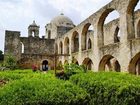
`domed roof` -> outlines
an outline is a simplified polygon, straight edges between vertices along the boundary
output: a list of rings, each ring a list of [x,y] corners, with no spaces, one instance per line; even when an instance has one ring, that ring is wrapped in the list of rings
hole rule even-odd
[[[57,26],[66,26],[73,27],[74,25],[71,19],[63,15],[65,14],[62,13],[58,16],[57,16],[51,20],[51,24],[53,24]]]
[[[37,25],[35,21],[35,19],[32,24],[28,25],[31,27],[37,27]]]

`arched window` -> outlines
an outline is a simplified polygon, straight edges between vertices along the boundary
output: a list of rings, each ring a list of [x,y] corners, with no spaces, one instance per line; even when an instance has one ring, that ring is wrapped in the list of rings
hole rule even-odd
[[[140,38],[140,19],[137,25],[137,38]]]
[[[127,30],[129,35],[128,36],[129,39],[132,38],[130,39],[135,38],[136,35],[133,33],[135,33],[134,22],[134,14],[136,13],[134,13],[139,7],[140,9],[140,5],[139,0],[130,0],[127,8],[127,25],[128,23],[127,29],[129,30]]]
[[[82,49],[82,50],[86,50],[87,48],[87,37],[91,34],[93,34],[93,26],[89,23],[87,23],[84,27],[82,31],[82,38],[81,36],[82,40],[81,38],[82,44],[81,42],[82,47],[81,45]]]
[[[55,45],[55,53],[58,54],[58,46],[56,42]]]
[[[65,50],[65,54],[69,54],[69,39],[70,38],[66,37],[64,42]]]
[[[59,45],[60,50],[60,54],[63,54],[63,43],[61,41]]]
[[[88,40],[88,49],[91,49],[92,47],[92,43],[90,37]]]
[[[111,37],[114,37],[114,35],[109,35],[107,34],[106,38],[104,35],[105,35],[104,32],[105,34],[104,30],[105,31],[104,29],[105,25],[120,17],[118,12],[112,8],[108,8],[110,9],[106,9],[102,14],[99,19],[98,24],[98,28],[97,26],[98,30],[98,36],[99,34],[98,41],[98,46],[103,46],[105,44],[106,40],[107,39],[111,36]],[[111,38],[113,39],[115,38]]]
[[[79,36],[78,32],[74,31],[76,32],[73,32],[72,39],[71,43],[72,41],[72,52],[75,53],[73,52],[78,52],[79,50]]]
[[[116,29],[114,35],[114,43],[120,42],[120,31],[119,27],[116,27]]]
[[[21,41],[21,53],[25,53],[24,50],[24,45]]]
[[[49,29],[48,34],[48,39],[51,39],[51,31]]]

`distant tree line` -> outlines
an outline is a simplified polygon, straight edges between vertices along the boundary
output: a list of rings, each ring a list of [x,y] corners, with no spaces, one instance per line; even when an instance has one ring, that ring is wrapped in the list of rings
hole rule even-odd
[[[0,49],[0,61],[3,61],[4,59],[4,55],[2,51]]]

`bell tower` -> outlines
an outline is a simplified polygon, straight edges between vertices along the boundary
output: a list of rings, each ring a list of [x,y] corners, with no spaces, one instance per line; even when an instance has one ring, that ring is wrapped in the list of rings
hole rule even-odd
[[[39,30],[40,26],[38,26],[35,22],[34,20],[33,22],[30,26],[29,24],[28,31],[28,37],[39,37]]]

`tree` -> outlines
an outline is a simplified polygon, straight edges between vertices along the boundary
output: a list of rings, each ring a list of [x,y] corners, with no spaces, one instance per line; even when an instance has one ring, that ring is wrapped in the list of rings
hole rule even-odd
[[[2,51],[0,49],[0,61],[3,61],[4,59],[4,55]]]
[[[15,58],[10,54],[8,54],[5,59],[5,62],[4,63],[6,67],[13,70],[14,68],[15,70],[17,66],[17,62]]]

